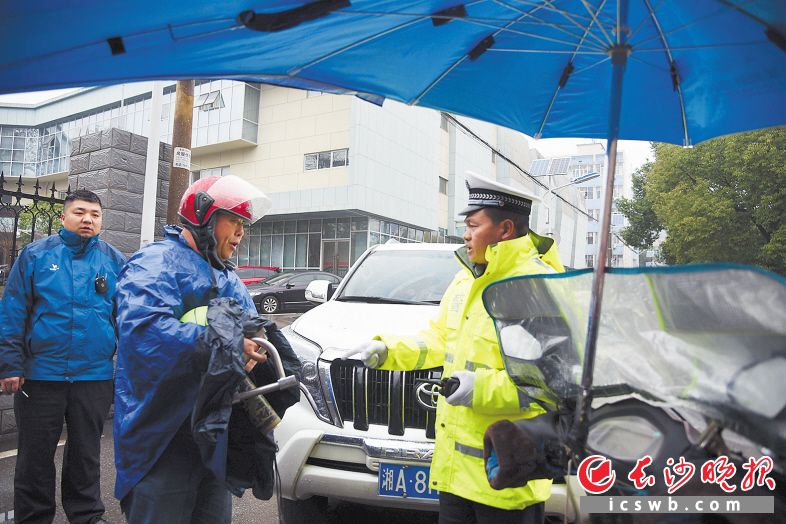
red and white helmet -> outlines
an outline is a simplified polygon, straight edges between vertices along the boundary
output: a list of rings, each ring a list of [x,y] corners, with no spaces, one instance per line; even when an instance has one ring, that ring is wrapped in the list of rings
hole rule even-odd
[[[186,190],[180,202],[179,215],[184,221],[193,226],[199,227],[207,224],[215,212],[219,210],[236,215],[246,220],[249,224],[253,224],[268,212],[272,205],[271,200],[260,190],[248,182],[238,177],[231,175],[221,177],[215,176],[202,178],[189,186]]]
[[[222,270],[231,265],[228,261],[221,259],[216,251],[216,240],[214,234],[216,211],[225,212],[239,217],[252,224],[258,220],[268,212],[272,205],[271,201],[265,194],[248,182],[235,176],[229,175],[224,177],[215,176],[202,178],[187,188],[180,202],[179,213],[184,227],[190,231],[198,249],[211,265],[217,269]]]

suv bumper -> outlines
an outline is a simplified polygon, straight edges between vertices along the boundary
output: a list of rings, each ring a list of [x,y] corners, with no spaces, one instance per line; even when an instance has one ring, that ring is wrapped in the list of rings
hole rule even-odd
[[[281,480],[282,496],[292,500],[303,500],[316,496],[329,497],[360,504],[403,509],[438,511],[438,500],[379,496],[378,491],[378,478],[379,462],[385,462],[418,465],[430,465],[434,442],[426,439],[422,430],[408,430],[402,438],[390,438],[386,427],[373,426],[366,432],[340,428],[320,421],[314,414],[309,404],[302,399],[299,403],[289,408],[282,422],[274,431],[279,450],[277,456]],[[568,523],[584,519],[576,514],[579,495],[583,493],[574,477],[565,477],[571,488],[564,484],[553,484],[551,497],[546,503],[546,515],[567,515]]]

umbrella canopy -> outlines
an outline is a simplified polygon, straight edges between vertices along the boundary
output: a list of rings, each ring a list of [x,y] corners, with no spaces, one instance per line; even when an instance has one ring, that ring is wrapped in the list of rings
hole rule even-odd
[[[475,117],[536,136],[608,138],[613,47],[620,45],[627,56],[618,138],[653,140],[689,145],[722,134],[786,123],[786,5],[780,0],[702,0],[687,2],[672,0],[543,0],[419,1],[325,0],[313,2],[286,1],[166,2],[63,2],[35,0],[28,2],[4,2],[0,10],[2,24],[0,52],[0,93],[155,79],[220,77],[270,82],[305,88],[333,87],[381,95],[410,104],[421,105]]]

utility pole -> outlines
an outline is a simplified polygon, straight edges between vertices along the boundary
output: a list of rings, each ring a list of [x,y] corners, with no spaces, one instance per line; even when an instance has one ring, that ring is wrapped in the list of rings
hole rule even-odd
[[[179,204],[182,196],[189,184],[191,161],[192,121],[194,98],[194,80],[178,80],[176,86],[176,101],[173,125],[173,137],[172,141],[173,151],[172,167],[170,172],[167,214],[167,224],[179,224],[178,212]]]

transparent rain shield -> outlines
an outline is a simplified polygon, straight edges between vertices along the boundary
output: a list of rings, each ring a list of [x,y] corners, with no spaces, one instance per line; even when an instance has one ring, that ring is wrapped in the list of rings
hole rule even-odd
[[[694,409],[755,441],[783,453],[786,449],[786,279],[754,267],[724,265],[701,265],[663,268],[609,269],[606,278],[596,356],[593,389],[595,396],[633,394],[657,403]],[[508,372],[518,387],[547,408],[563,404],[577,395],[581,377],[593,272],[587,270],[554,275],[511,278],[489,285],[483,296],[486,308],[495,323]]]

